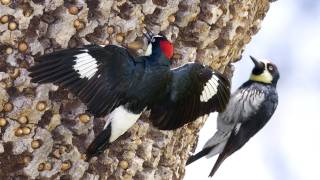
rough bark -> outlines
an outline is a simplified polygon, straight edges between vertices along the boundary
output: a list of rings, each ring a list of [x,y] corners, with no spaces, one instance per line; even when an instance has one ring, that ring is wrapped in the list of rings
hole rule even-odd
[[[27,179],[174,179],[183,179],[186,161],[196,142],[199,129],[203,125],[205,117],[175,131],[160,131],[152,127],[148,122],[148,117],[147,113],[126,133],[119,139],[103,154],[87,163],[83,159],[82,155],[89,144],[100,130],[104,123],[104,119],[95,119],[89,114],[85,114],[86,106],[70,93],[51,84],[41,85],[31,83],[26,69],[34,63],[34,58],[42,54],[49,53],[61,48],[76,47],[89,43],[106,44],[116,44],[128,47],[140,55],[147,46],[142,35],[143,27],[147,27],[155,33],[161,32],[174,42],[175,48],[173,67],[191,61],[197,60],[231,76],[232,68],[227,64],[239,60],[244,47],[259,30],[259,26],[269,7],[269,2],[265,0],[150,0],[94,0],[90,1],[76,0],[63,1],[39,0],[1,0],[0,11],[1,22],[0,27],[0,150],[0,179],[10,179],[14,178]]]

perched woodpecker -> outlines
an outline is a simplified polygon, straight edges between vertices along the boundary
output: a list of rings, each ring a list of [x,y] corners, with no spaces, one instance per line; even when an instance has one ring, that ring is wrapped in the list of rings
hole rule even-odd
[[[153,125],[158,128],[164,130],[170,130],[178,128],[196,119],[200,116],[216,111],[220,112],[224,110],[230,97],[230,82],[219,73],[209,68],[197,63],[190,63],[174,69],[170,69],[170,60],[173,54],[173,45],[164,35],[155,35],[150,32],[144,34],[148,40],[148,47],[144,56],[135,57],[125,48],[113,45],[103,47],[96,45],[88,45],[81,48],[66,49],[42,56],[37,59],[37,63],[29,69],[32,82],[39,83],[53,83],[61,87],[68,89],[87,105],[88,111],[96,117],[102,117],[107,115],[107,122],[103,130],[97,136],[89,146],[86,152],[87,159],[97,155],[102,152],[114,141],[128,130],[138,119],[141,114],[144,110],[150,110],[150,118]]]
[[[252,137],[267,123],[273,114],[278,104],[278,97],[276,87],[279,77],[279,73],[277,67],[269,61],[259,61],[252,57],[251,58],[255,66],[249,80],[239,87],[237,91],[232,94],[229,102],[224,112],[219,113],[217,121],[217,131],[212,138],[208,140],[200,152],[190,157],[187,162],[187,165],[204,156],[211,157],[217,154],[219,154],[218,158],[209,176],[213,176],[223,161],[233,153],[242,147]]]

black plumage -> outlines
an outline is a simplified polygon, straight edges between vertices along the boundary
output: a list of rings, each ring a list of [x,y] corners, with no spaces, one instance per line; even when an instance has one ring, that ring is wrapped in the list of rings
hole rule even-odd
[[[150,118],[153,125],[161,129],[169,130],[178,128],[189,122],[190,122],[205,114],[215,111],[222,111],[225,107],[229,99],[230,93],[230,86],[229,81],[220,74],[207,67],[197,63],[191,63],[175,69],[170,69],[170,61],[173,51],[173,46],[164,36],[158,35],[151,35],[150,32],[147,36],[149,43],[147,55],[136,57],[130,54],[128,50],[122,47],[111,45],[103,47],[96,45],[88,45],[81,48],[76,48],[59,51],[39,57],[36,64],[29,69],[32,82],[41,83],[53,83],[69,90],[81,99],[80,100],[88,106],[88,110],[96,117],[102,117],[107,115],[111,122],[105,126],[103,131],[96,138],[87,149],[87,155],[89,158],[98,154],[103,151],[108,144],[113,141],[131,127],[145,109],[151,110]],[[204,98],[205,93],[208,97]],[[209,92],[203,93],[204,90]]]
[[[209,176],[213,176],[224,160],[236,151],[240,149],[244,144],[260,130],[261,130],[270,119],[276,109],[278,102],[278,95],[276,89],[277,82],[279,78],[279,73],[276,66],[270,62],[260,62],[253,58],[252,59],[255,64],[255,67],[252,72],[250,79],[241,86],[240,86],[236,92],[232,94],[229,102],[224,112],[220,113],[218,116],[218,130],[212,138],[208,140],[203,149],[197,154],[190,156],[187,162],[187,165],[195,161],[204,156],[210,157],[219,154],[218,158]]]

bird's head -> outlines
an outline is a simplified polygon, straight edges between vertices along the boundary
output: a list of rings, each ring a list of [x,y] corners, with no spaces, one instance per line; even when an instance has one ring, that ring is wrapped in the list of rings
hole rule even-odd
[[[276,85],[279,78],[280,77],[279,72],[275,64],[271,63],[271,62],[266,60],[262,61],[260,61],[255,58],[251,56],[250,57],[253,62],[255,66],[252,71],[252,73],[250,77],[250,80],[254,81],[268,84],[272,84]]]
[[[148,41],[148,46],[145,55],[148,56],[149,56],[155,52],[160,51],[165,55],[168,60],[169,60],[172,58],[173,54],[173,45],[164,35],[158,34],[156,35],[152,33],[153,32],[147,30],[146,34],[145,32],[144,34]]]

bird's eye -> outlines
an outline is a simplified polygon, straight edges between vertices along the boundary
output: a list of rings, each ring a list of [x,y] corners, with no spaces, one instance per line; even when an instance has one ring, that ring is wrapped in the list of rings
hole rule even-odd
[[[271,65],[269,65],[268,68],[269,71],[273,71],[274,69],[275,68]]]

